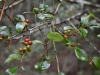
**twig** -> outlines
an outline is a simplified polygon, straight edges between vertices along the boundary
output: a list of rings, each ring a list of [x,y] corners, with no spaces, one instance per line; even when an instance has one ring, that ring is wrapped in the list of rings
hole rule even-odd
[[[82,0],[66,0],[67,2],[76,3],[82,3],[86,5],[98,8],[100,8],[100,5],[98,4],[94,4],[88,1]]]
[[[54,15],[56,15],[58,11],[61,4],[62,3],[59,3],[54,13]]]
[[[50,23],[46,23],[44,24],[38,25],[32,28],[28,29],[28,31],[25,31],[19,34],[16,34],[12,36],[12,39],[16,39],[17,36],[17,39],[22,38],[20,37],[24,37],[22,36],[27,34],[27,32],[31,32],[31,33],[39,31],[38,28],[40,27],[41,30],[45,28],[48,28],[52,26],[52,24]],[[84,11],[75,15],[76,16],[72,16],[71,18],[66,19],[63,21],[59,22],[53,25],[60,25],[69,21],[70,20],[75,19],[79,19],[82,15],[87,13],[89,11],[85,10],[87,11]],[[9,41],[9,38],[8,39]]]
[[[57,65],[57,69],[58,73],[60,73],[59,62],[56,49],[55,42],[53,41],[54,50],[56,59]]]
[[[100,22],[100,19],[98,17],[94,16],[95,19],[99,22]]]
[[[13,3],[13,6],[12,4],[8,6],[7,6],[3,9],[6,10],[12,8],[12,7],[17,5],[23,2],[24,1],[26,0],[20,0],[18,1]],[[2,11],[1,9],[0,12]]]
[[[0,21],[1,21],[3,13],[4,13],[4,9],[6,5],[6,0],[4,2],[4,3],[3,7],[1,11],[0,17]]]

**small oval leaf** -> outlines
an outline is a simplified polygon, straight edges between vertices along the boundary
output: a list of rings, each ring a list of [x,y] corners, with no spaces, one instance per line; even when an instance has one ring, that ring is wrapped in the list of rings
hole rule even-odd
[[[51,40],[56,42],[60,42],[63,41],[64,37],[63,39],[62,35],[57,32],[51,32],[46,36]]]
[[[45,19],[45,15],[41,13],[37,14],[37,16],[40,20],[44,20]]]
[[[25,21],[25,17],[22,15],[17,15],[17,18],[21,20],[19,21]]]
[[[21,56],[20,54],[12,54],[10,55],[9,55],[7,59],[6,58],[5,63],[8,63],[12,61],[13,60],[20,60]]]
[[[3,27],[0,27],[0,32],[1,32],[8,27],[4,26],[1,26]]]
[[[26,24],[25,22],[18,22],[16,25],[16,32],[21,33],[23,30]]]
[[[48,61],[42,61],[44,62],[39,62],[35,64],[34,68],[36,69],[34,70],[38,70],[42,71],[48,69],[50,66],[50,62]]]
[[[66,30],[73,29],[71,26],[66,26],[62,29]]]
[[[100,34],[98,34],[97,37],[100,37]]]
[[[81,36],[79,37],[84,38],[88,33],[89,32],[85,29],[81,28],[80,31],[81,29]]]
[[[42,41],[36,40],[31,41],[35,44],[44,44],[41,42]]]
[[[75,50],[75,54],[79,60],[86,61],[88,61],[88,57],[87,53],[83,50],[79,48],[76,48]]]
[[[53,19],[55,17],[51,14],[45,14],[43,15],[47,18],[49,18]]]
[[[93,62],[97,68],[100,68],[100,57],[95,56],[95,58],[94,56],[92,60]]]
[[[17,72],[18,68],[19,67],[14,67],[10,69],[7,69],[6,71],[9,75],[13,75]]]

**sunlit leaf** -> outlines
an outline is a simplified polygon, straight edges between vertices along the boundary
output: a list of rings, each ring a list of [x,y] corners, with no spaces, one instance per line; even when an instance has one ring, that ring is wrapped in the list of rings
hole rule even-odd
[[[83,50],[79,48],[76,48],[75,50],[75,54],[79,60],[86,61],[88,61],[88,57],[87,53]]]
[[[66,30],[73,29],[71,26],[66,26],[62,29]]]
[[[8,36],[9,34],[9,32],[7,31],[3,31],[1,32],[0,33],[1,35]]]
[[[97,68],[100,68],[100,57],[95,56],[95,58],[94,56],[92,60],[93,62]]]
[[[41,68],[42,66],[42,70],[45,70],[49,68],[50,66],[50,62],[49,61],[45,61],[43,62]]]
[[[22,70],[26,70],[25,69],[22,65],[21,68]]]
[[[35,44],[44,44],[41,42],[42,41],[36,40],[31,41]]]
[[[48,5],[40,4],[40,6],[39,7],[41,11],[45,11],[48,7]]]
[[[72,42],[73,41],[68,38],[64,38],[63,43],[64,41],[65,46],[69,46]]]
[[[25,21],[25,17],[22,15],[17,15],[17,18],[21,21]]]
[[[81,32],[81,33],[80,37],[83,38],[88,34],[88,31],[86,29],[80,28]]]
[[[21,33],[26,25],[26,22],[18,22],[16,25],[16,31],[17,33]]]
[[[59,75],[66,75],[62,72],[61,72],[59,73],[57,74]]]
[[[42,62],[39,62],[34,65],[35,70],[41,70],[41,68]]]
[[[10,75],[15,75],[16,71],[17,73],[18,67],[12,67],[14,68],[7,69],[6,72]]]
[[[97,37],[100,37],[100,34],[98,34]]]
[[[50,62],[48,61],[42,61],[44,62],[39,62],[35,64],[34,68],[36,69],[34,70],[38,70],[42,71],[48,69],[50,66]]]
[[[20,54],[13,54],[9,55],[7,59],[6,58],[5,63],[8,63],[14,60],[20,60],[21,56]]]
[[[56,42],[60,42],[63,41],[63,38],[61,34],[57,32],[51,32],[46,36],[51,40]]]
[[[51,19],[55,17],[51,14],[45,14],[39,13],[38,15],[37,13],[37,17],[41,20],[44,20],[46,18],[50,18]]]
[[[0,32],[7,28],[6,26],[2,26],[1,28],[0,26]]]
[[[89,22],[90,18],[94,17],[94,14],[90,13],[89,15],[81,17],[81,25],[84,26],[89,25]]]
[[[37,16],[40,20],[44,20],[45,19],[45,15],[41,13],[37,14]]]
[[[51,14],[45,14],[43,15],[47,18],[51,18],[51,19],[55,17]]]

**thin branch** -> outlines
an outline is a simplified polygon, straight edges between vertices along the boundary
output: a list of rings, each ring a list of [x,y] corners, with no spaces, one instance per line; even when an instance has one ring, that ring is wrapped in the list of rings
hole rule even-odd
[[[3,13],[4,13],[4,11],[6,4],[6,0],[4,2],[4,3],[3,7],[1,11],[0,17],[0,21],[1,21]]]
[[[13,3],[13,6],[12,4],[8,6],[7,6],[3,9],[6,10],[12,8],[12,7],[17,5],[25,1],[26,0],[20,0],[18,1]],[[0,12],[2,11],[1,9]]]
[[[40,27],[41,30],[47,28],[51,27],[52,25],[51,23],[46,23],[44,24],[38,25],[32,28],[28,29],[28,31],[23,31],[22,33],[13,35],[12,38],[13,39],[19,39],[25,35],[29,34],[28,33],[28,32],[32,34],[34,32],[36,32],[40,30],[38,28]],[[76,16],[72,16],[71,18],[66,19],[63,21],[59,22],[53,25],[55,25],[60,25],[69,21],[70,20],[74,19],[78,19],[83,15],[87,13],[89,11],[85,10],[87,11],[84,11],[75,15]],[[8,37],[8,39],[9,39],[9,38]]]
[[[86,5],[98,8],[100,8],[100,5],[99,4],[95,4],[88,1],[82,0],[66,0],[67,2],[76,3],[82,3]]]
[[[54,13],[54,15],[56,15],[60,7],[61,3],[59,3]]]
[[[56,59],[57,65],[57,69],[58,73],[60,73],[59,62],[56,49],[55,42],[53,41],[54,50]]]

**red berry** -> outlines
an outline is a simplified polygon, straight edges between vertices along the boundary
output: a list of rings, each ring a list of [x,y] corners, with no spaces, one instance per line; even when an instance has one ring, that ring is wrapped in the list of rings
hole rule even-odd
[[[29,41],[28,44],[31,45],[32,45],[32,41]]]
[[[25,42],[29,42],[30,40],[31,39],[27,38],[23,41]]]
[[[65,38],[68,38],[68,35],[64,35]]]
[[[30,20],[28,19],[25,20],[26,23],[30,23]]]
[[[76,36],[78,34],[74,33],[73,32],[73,36]]]

